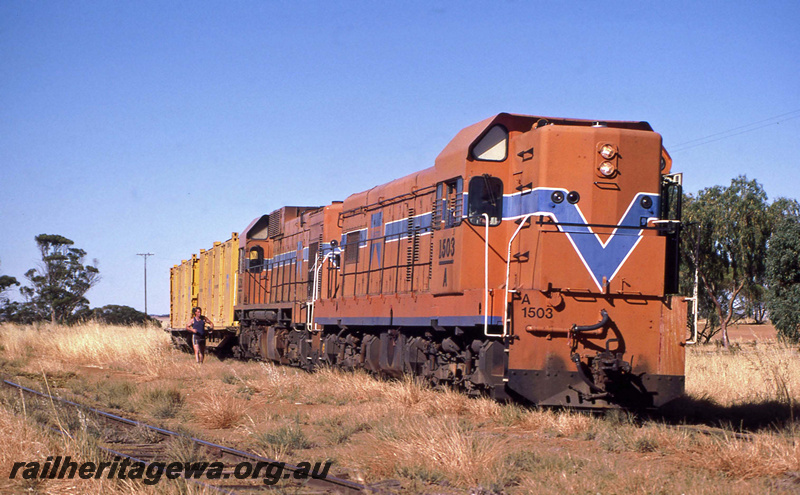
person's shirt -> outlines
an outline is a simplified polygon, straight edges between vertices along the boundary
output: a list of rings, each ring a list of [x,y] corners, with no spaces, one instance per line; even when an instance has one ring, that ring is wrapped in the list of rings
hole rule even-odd
[[[194,330],[196,335],[200,337],[205,337],[205,321],[201,316],[201,320],[194,317],[192,321],[192,326]]]

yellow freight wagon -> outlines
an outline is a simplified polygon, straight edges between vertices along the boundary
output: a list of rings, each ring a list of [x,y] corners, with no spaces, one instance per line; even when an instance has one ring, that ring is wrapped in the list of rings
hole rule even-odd
[[[171,286],[171,302],[170,327],[174,329],[184,329],[192,316],[191,309],[196,306],[201,307],[205,316],[211,320],[217,329],[221,329],[239,326],[234,320],[233,308],[236,303],[237,269],[239,264],[238,233],[232,233],[232,238],[224,242],[215,242],[212,248],[208,250],[201,249],[199,255],[192,255],[192,259],[182,261],[181,265],[176,265],[170,270]]]

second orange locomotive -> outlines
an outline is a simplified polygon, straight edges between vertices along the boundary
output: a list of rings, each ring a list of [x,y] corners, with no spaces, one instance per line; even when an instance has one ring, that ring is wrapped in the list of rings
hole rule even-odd
[[[410,373],[474,393],[487,393],[499,399],[516,398],[539,404],[594,408],[617,407],[657,407],[683,394],[685,306],[677,296],[677,247],[680,229],[680,176],[670,175],[671,161],[657,133],[645,122],[605,122],[500,114],[462,130],[437,157],[434,166],[323,207],[285,207],[253,221],[239,236],[240,257],[234,318],[239,323],[235,352],[244,357],[257,357],[311,369],[322,364],[395,376]]]

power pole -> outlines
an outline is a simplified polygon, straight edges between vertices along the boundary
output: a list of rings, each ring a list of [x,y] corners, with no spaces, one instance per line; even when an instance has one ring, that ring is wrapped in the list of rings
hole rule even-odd
[[[137,253],[138,256],[142,256],[144,260],[144,302],[145,314],[148,314],[147,307],[147,256],[153,256],[153,253]]]

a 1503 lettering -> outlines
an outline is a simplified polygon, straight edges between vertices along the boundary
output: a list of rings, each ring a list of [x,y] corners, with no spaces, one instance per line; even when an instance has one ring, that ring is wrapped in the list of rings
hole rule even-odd
[[[456,239],[452,238],[439,239],[439,258],[449,258],[454,256],[455,252],[455,240]]]
[[[528,318],[551,319],[553,316],[553,308],[522,307],[523,317]]]

